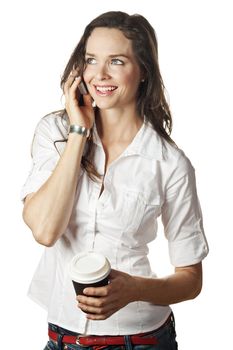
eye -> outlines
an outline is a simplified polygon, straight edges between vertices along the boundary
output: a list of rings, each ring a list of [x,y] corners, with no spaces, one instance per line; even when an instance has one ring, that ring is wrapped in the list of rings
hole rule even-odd
[[[117,58],[114,58],[111,60],[111,64],[116,65],[122,65],[125,63],[123,61]]]
[[[91,65],[96,64],[96,59],[91,57],[87,58],[86,59],[86,64],[90,64]]]

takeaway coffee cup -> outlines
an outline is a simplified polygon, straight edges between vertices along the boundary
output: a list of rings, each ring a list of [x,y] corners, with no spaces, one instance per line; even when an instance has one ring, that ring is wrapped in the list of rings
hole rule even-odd
[[[88,287],[95,287],[104,286],[108,284],[109,280],[109,276],[111,269],[110,263],[106,257],[101,254],[94,252],[87,252],[75,255],[71,261],[69,266],[69,270],[70,276],[72,280],[76,294],[76,295],[83,294],[83,290]]]

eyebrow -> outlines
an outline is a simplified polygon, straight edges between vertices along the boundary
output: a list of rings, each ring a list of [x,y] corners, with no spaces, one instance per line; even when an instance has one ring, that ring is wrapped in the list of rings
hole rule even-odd
[[[111,57],[109,58],[117,57],[124,57],[128,59],[129,59],[129,56],[128,56],[124,54],[121,53],[117,54],[112,54],[107,57]],[[94,57],[97,56],[95,54],[86,52],[86,54],[84,55]]]

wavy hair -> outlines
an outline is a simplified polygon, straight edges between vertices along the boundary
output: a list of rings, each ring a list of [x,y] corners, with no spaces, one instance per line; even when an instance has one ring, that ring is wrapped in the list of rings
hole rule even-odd
[[[81,76],[85,69],[85,54],[87,41],[92,32],[95,28],[102,27],[120,29],[127,39],[131,40],[133,51],[142,73],[143,73],[144,81],[139,86],[137,94],[137,108],[138,114],[145,117],[146,121],[150,122],[157,133],[171,144],[176,145],[170,136],[172,129],[172,120],[171,113],[165,95],[165,89],[159,68],[158,55],[158,46],[155,32],[153,28],[146,18],[138,14],[130,15],[126,13],[118,11],[111,11],[102,14],[94,19],[87,25],[83,34],[78,44],[74,50],[66,66],[61,79],[61,89],[73,68],[78,68]],[[93,163],[95,145],[91,136],[87,143],[87,149],[81,163],[83,168],[87,171],[89,177],[94,180],[100,177]]]

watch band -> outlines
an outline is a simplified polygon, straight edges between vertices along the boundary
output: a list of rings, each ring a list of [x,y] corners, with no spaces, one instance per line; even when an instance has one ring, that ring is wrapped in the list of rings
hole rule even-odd
[[[68,134],[71,133],[78,133],[80,135],[86,136],[88,138],[90,135],[90,129],[86,128],[86,127],[73,124],[72,123],[69,127]]]

